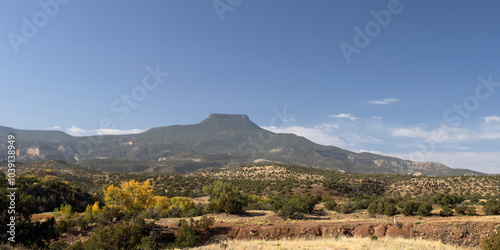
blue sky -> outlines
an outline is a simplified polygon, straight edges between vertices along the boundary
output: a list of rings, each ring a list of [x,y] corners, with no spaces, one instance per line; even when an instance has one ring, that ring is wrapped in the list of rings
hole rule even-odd
[[[498,29],[500,3],[496,1],[366,1],[226,0],[204,1],[185,0],[169,1],[96,1],[42,0],[38,1],[8,1],[0,3],[0,86],[2,90],[0,101],[0,125],[26,129],[58,129],[74,135],[138,132],[157,126],[198,123],[212,113],[247,114],[256,124],[276,132],[293,132],[325,145],[334,145],[358,152],[367,151],[421,161],[440,161],[451,167],[472,169],[492,173],[500,173],[500,37]]]

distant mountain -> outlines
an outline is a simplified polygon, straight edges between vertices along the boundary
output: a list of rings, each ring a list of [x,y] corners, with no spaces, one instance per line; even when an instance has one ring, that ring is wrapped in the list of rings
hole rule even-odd
[[[441,176],[456,175],[483,175],[482,173],[463,169],[452,169],[440,163],[422,162],[414,162],[396,158],[367,153],[356,153],[332,146],[325,146],[314,143],[305,138],[292,134],[276,134],[261,128],[255,124],[245,115],[211,114],[208,118],[197,124],[189,125],[177,125],[153,128],[140,134],[74,137],[60,131],[41,131],[21,130],[0,126],[0,138],[7,138],[7,134],[15,134],[18,148],[18,160],[28,162],[43,160],[65,160],[85,167],[125,173],[189,172],[201,169],[217,169],[234,167],[246,164],[267,163],[276,163],[307,166],[315,168],[341,171],[350,173],[367,174],[385,173]],[[0,142],[0,158],[6,158],[6,139]]]

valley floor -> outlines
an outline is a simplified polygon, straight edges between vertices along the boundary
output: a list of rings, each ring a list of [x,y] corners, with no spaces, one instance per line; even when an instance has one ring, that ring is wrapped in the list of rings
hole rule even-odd
[[[243,216],[220,214],[214,216],[216,221],[212,238],[212,243],[199,249],[218,249],[226,247],[230,249],[297,249],[301,246],[310,249],[464,249],[478,248],[482,238],[489,234],[491,229],[500,225],[500,216],[464,216],[442,217],[436,215],[427,217],[409,216],[396,216],[398,226],[394,225],[393,217],[379,216],[375,218],[369,218],[365,210],[346,215],[333,212],[327,212],[322,216],[309,216],[300,220],[283,220],[270,211],[260,211],[254,210]],[[175,231],[175,222],[179,219],[160,219],[156,224],[162,227]],[[377,235],[377,240],[370,239]]]

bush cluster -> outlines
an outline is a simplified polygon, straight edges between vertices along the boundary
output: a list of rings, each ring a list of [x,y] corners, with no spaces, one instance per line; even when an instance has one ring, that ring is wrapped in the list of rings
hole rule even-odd
[[[195,221],[192,217],[189,222],[184,219],[179,220],[176,224],[178,225],[178,234],[174,242],[168,245],[173,248],[195,247],[200,245],[202,241],[202,234],[209,232],[215,221],[213,217],[203,216],[199,221]]]
[[[271,201],[271,210],[276,213],[280,217],[286,219],[295,219],[303,217],[306,214],[313,214],[315,205],[319,203],[322,199],[320,195],[314,196],[307,194],[305,195],[296,195],[289,197],[277,197]]]
[[[484,205],[484,206],[483,210],[486,215],[496,215],[500,214],[500,201],[499,201],[495,199],[489,199]]]
[[[375,217],[377,213],[378,214],[389,216],[391,216],[395,215],[398,211],[395,205],[394,204],[395,200],[386,198],[384,199],[377,199],[372,201],[369,205],[367,209],[367,211],[370,217]]]

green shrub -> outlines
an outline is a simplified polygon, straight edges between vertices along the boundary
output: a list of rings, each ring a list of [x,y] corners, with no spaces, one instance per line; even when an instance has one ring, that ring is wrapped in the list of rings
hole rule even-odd
[[[376,209],[378,214],[380,214],[384,215],[386,210],[386,208],[388,204],[392,204],[394,205],[393,203],[386,200],[380,200],[377,202],[377,206]],[[397,210],[396,211],[397,213]]]
[[[454,209],[457,214],[460,215],[465,215],[466,213],[467,207],[463,206],[459,206]]]
[[[337,206],[337,211],[344,214],[349,214],[354,212],[355,210],[356,212],[357,205],[353,202],[347,202],[343,204]]]
[[[420,205],[420,204],[415,202],[409,201],[407,201],[403,203],[403,206],[401,210],[401,213],[407,216],[410,216],[416,213],[417,212]]]
[[[59,235],[56,224],[55,219],[52,218],[44,222],[16,221],[16,242],[19,242],[26,247],[39,249],[48,247],[52,239],[56,239]]]
[[[214,225],[215,221],[216,220],[212,217],[209,217],[205,215],[198,221],[195,221],[195,226],[198,230],[208,232],[206,231],[210,231],[210,227]]]
[[[395,205],[394,206],[395,201],[394,199],[386,198],[379,198],[377,199],[372,201],[367,208],[367,211],[370,217],[374,218],[376,214],[380,214],[384,215],[391,216],[395,215],[398,211]]]
[[[156,219],[160,218],[161,214],[159,210],[157,208],[151,207],[146,209],[145,209],[139,212],[137,216],[137,217],[147,219]]]
[[[429,216],[431,213],[432,209],[432,205],[428,203],[422,203],[418,208],[417,212],[419,215],[420,216]]]
[[[69,250],[83,250],[85,249],[84,244],[80,241],[75,242],[74,244],[70,245],[66,248],[64,249]]]
[[[108,223],[109,222],[117,221],[125,218],[126,216],[123,211],[117,208],[107,208],[107,209],[103,211],[98,213],[94,221],[101,225],[104,225]]]
[[[486,215],[498,215],[500,212],[500,202],[496,200],[491,200],[490,198],[484,205],[484,206],[483,210]]]
[[[226,183],[221,181],[217,181],[211,185],[205,186],[203,188],[203,192],[209,195],[209,202],[208,206],[210,211],[215,212],[225,212],[229,214],[235,214],[243,212],[243,207],[247,205],[247,197],[240,193],[240,192],[236,187],[229,183]]]
[[[302,200],[297,198],[292,198],[294,199],[291,199],[282,206],[279,210],[277,214],[280,217],[286,219],[296,219],[301,217],[308,212],[308,210],[307,203]]]
[[[68,249],[69,246],[65,241],[61,240],[57,240],[59,241],[55,241],[51,243],[49,249],[52,250],[63,250]]]
[[[481,247],[485,250],[496,250],[500,249],[500,232],[499,234],[498,230],[492,230],[488,236],[483,239]]]
[[[324,208],[320,208],[320,209],[313,211],[313,214],[319,216],[323,216],[327,213],[325,213],[325,209]]]
[[[201,240],[200,232],[197,229],[193,220],[194,219],[191,219],[191,223],[189,223],[185,220],[183,219],[179,221],[180,225],[178,229],[178,234],[176,238],[174,243],[170,244],[171,247],[181,247],[179,248],[188,247],[194,247],[199,245]]]
[[[184,219],[175,222],[174,225],[178,227],[177,236],[174,242],[169,244],[169,247],[176,248],[193,247],[201,245],[202,236],[201,238],[202,233],[207,233],[211,230],[211,226],[213,226],[216,220],[212,217],[209,217],[205,215],[199,221],[195,221],[192,217],[189,222]],[[154,236],[152,242],[154,242],[155,238]]]
[[[392,216],[396,214],[397,214],[398,211],[395,205],[393,204],[388,204],[385,208],[384,214],[387,216]]]
[[[271,210],[275,213],[282,218],[287,219],[296,219],[301,217],[305,214],[313,214],[315,205],[321,201],[321,196],[301,195],[296,195],[291,197],[286,197],[276,198],[271,201]]]
[[[68,231],[71,228],[77,225],[77,221],[74,219],[63,219],[65,220],[61,220],[56,223],[56,229],[59,234],[61,234]]]
[[[433,202],[443,207],[446,206],[453,206],[460,203],[464,201],[464,197],[452,194],[438,194],[433,198]]]
[[[147,250],[156,249],[156,245],[154,240],[153,240],[151,236],[146,236],[141,239],[141,243],[138,247],[137,245],[137,249],[143,250]]]
[[[476,208],[473,206],[468,206],[466,210],[466,214],[469,216],[473,216],[476,215],[477,211],[476,213]]]
[[[481,197],[476,196],[473,196],[469,197],[469,202],[467,203],[472,204],[477,204],[479,202],[480,198]]]
[[[325,207],[327,210],[334,211],[336,209],[337,205],[337,204],[332,198],[330,201],[329,199],[326,203],[325,201]]]
[[[366,208],[370,205],[370,201],[367,199],[361,199],[363,200],[359,200],[355,202],[356,208],[356,210],[363,209],[368,209]]]
[[[132,222],[128,222],[122,221],[114,225],[107,226],[103,226],[99,227],[95,233],[90,239],[86,241],[84,245],[85,249],[134,249],[138,247],[142,244],[144,237],[148,237],[151,231],[152,225],[144,223],[144,220],[137,220]]]
[[[378,202],[376,201],[374,201],[368,206],[367,210],[369,217],[373,218],[376,217],[378,205]]]
[[[209,212],[206,205],[196,205],[194,208],[187,211],[183,211],[182,216],[185,217],[195,217],[204,215],[208,213],[210,213]]]
[[[446,217],[451,216],[453,216],[454,212],[453,213],[453,209],[449,208],[451,207],[446,206],[442,208],[440,212],[440,216]]]
[[[68,204],[62,204],[60,208],[60,215],[66,219],[68,219],[73,218],[74,214],[75,214],[73,210],[72,212],[72,206]]]

